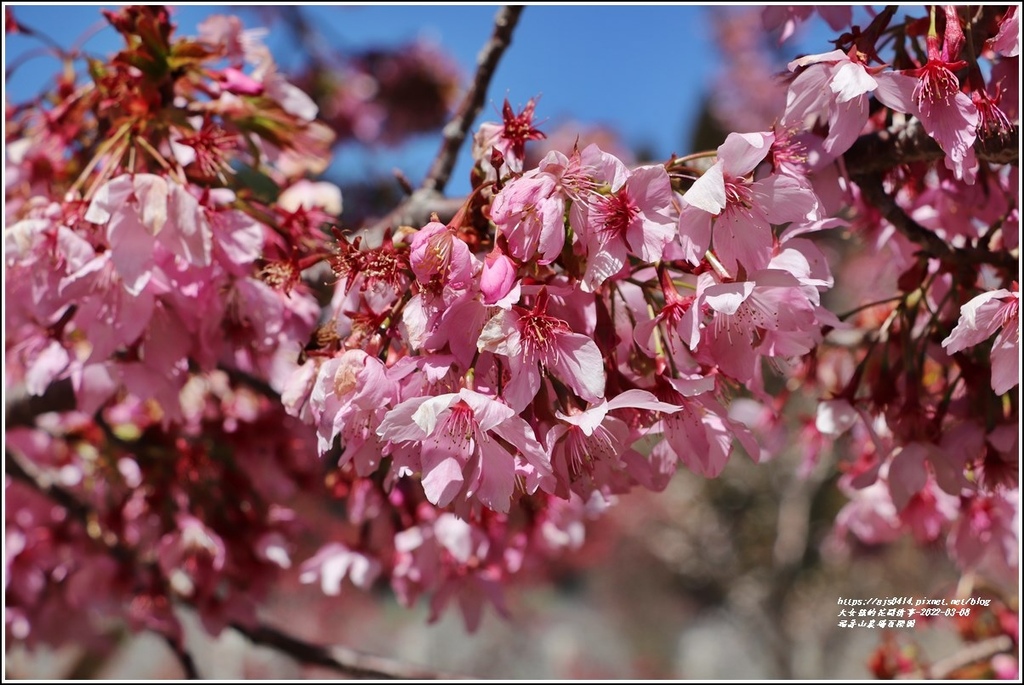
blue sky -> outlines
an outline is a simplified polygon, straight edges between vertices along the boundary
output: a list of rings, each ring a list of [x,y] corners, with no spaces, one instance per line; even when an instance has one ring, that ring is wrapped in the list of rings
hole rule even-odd
[[[479,121],[496,119],[504,96],[517,106],[531,98],[540,95],[537,113],[549,131],[559,122],[572,120],[587,124],[606,124],[617,129],[629,145],[649,148],[660,158],[691,152],[684,148],[703,93],[712,84],[720,63],[705,5],[528,5],[491,84],[488,102]],[[309,5],[302,7],[332,44],[355,49],[425,37],[441,45],[462,67],[467,80],[490,30],[499,5],[327,6]],[[426,136],[399,150],[358,151],[351,147],[339,148],[336,169],[343,174],[363,174],[367,168],[384,174],[399,166],[414,183],[421,178],[438,146],[438,138]],[[28,6],[10,5],[21,22],[46,33],[61,45],[70,46],[90,27],[104,25],[99,8],[113,5]],[[22,65],[5,84],[9,102],[40,91],[58,66],[53,59],[36,58]],[[262,25],[254,11],[222,5],[180,5],[174,9],[179,35],[194,34],[196,25],[211,13],[238,12],[249,28]],[[285,68],[296,57],[286,30],[272,27],[267,42]],[[87,50],[102,56],[118,49],[121,43],[111,28],[104,28],[86,43]],[[40,43],[14,34],[5,40],[5,64]],[[468,155],[462,155],[449,189],[454,194],[467,189]],[[804,41],[786,44],[791,53],[829,50],[829,44]],[[822,35],[823,22],[815,17],[806,28],[813,34]]]

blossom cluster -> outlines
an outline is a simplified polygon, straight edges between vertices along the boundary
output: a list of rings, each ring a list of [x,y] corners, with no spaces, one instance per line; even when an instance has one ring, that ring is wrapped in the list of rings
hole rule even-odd
[[[488,602],[504,612],[504,583],[582,542],[585,524],[634,487],[662,491],[680,466],[702,477],[719,477],[738,447],[756,463],[771,458],[784,397],[806,391],[820,404],[804,433],[809,463],[827,442],[847,441],[840,486],[851,500],[837,518],[837,532],[877,545],[908,531],[923,543],[942,539],[963,568],[1016,574],[1019,533],[1018,436],[1019,324],[1017,172],[992,150],[1016,132],[1017,8],[927,8],[927,20],[897,20],[889,8],[840,36],[832,52],[796,58],[789,66],[784,108],[771,129],[729,134],[716,150],[629,166],[597,143],[551,151],[528,165],[527,146],[545,136],[534,124],[535,101],[480,126],[473,140],[473,189],[456,215],[355,238],[337,227],[343,199],[336,185],[311,180],[326,169],[333,137],[312,99],[280,74],[259,34],[224,16],[206,20],[197,39],[176,39],[166,9],[146,5],[106,13],[127,47],[107,63],[95,62],[84,85],[62,76],[52,104],[9,111],[6,167],[5,262],[6,383],[50,401],[64,388],[72,400],[6,433],[8,448],[90,508],[92,517],[61,511],[15,477],[7,481],[7,630],[19,640],[61,642],[81,630],[62,618],[88,604],[178,640],[177,600],[196,607],[210,632],[255,620],[256,603],[285,568],[334,596],[345,580],[366,590],[384,579],[406,605],[429,595],[434,618],[454,601],[472,629]],[[864,158],[865,144],[917,135],[938,148],[893,143],[891,161]],[[857,243],[871,261],[834,260],[838,238]],[[809,9],[766,14],[787,36]],[[825,12],[834,29],[848,26],[848,11]],[[891,65],[876,54],[883,44],[898,44]],[[828,300],[851,291],[849,314]],[[781,392],[772,381],[782,371],[793,380]]]
[[[59,78],[54,100],[8,113],[5,183],[5,369],[7,386],[43,400],[49,411],[28,424],[6,426],[5,441],[10,459],[19,454],[22,470],[39,471],[95,512],[88,521],[71,516],[14,477],[5,484],[7,631],[30,644],[79,639],[88,623],[112,614],[180,641],[181,630],[172,605],[182,598],[196,607],[211,633],[234,621],[250,621],[277,572],[290,566],[297,517],[286,505],[292,495],[316,482],[317,465],[310,436],[272,399],[317,322],[319,307],[299,271],[322,241],[320,224],[341,210],[339,189],[304,179],[324,169],[331,139],[309,98],[283,78],[256,32],[244,30],[237,18],[210,17],[195,39],[177,39],[165,7],[125,7],[105,15],[126,46],[109,63],[94,62],[87,83],[77,83],[71,70]],[[251,186],[259,175],[279,189],[273,196],[259,196]]]

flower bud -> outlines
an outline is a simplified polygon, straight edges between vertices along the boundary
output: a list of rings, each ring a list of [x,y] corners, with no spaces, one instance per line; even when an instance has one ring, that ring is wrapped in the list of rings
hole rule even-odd
[[[506,296],[512,289],[516,280],[516,268],[512,260],[496,249],[485,257],[480,283],[480,289],[484,296],[484,304],[489,305],[494,305]]]

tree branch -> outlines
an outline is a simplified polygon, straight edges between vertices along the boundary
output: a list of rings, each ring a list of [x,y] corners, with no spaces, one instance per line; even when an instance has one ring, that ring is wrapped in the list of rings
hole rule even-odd
[[[164,634],[163,638],[176,657],[184,672],[186,679],[193,680],[197,680],[201,679],[193,657],[188,650],[171,636]]]
[[[1008,252],[994,251],[977,247],[954,247],[930,230],[913,220],[884,189],[882,178],[877,172],[860,175],[852,175],[852,179],[858,185],[865,200],[879,210],[886,219],[901,233],[912,242],[919,244],[927,255],[946,261],[974,264],[989,264],[1015,272],[1019,269],[1019,260]]]
[[[33,488],[46,497],[64,508],[76,519],[88,528],[92,509],[82,503],[71,493],[56,483],[27,458],[12,450],[5,449],[5,473],[15,479]],[[119,552],[117,556],[122,557]]]
[[[955,671],[970,665],[990,658],[998,654],[1011,651],[1014,646],[1013,639],[1007,635],[1001,635],[970,644],[954,654],[923,669],[897,675],[897,679],[919,680],[923,679],[944,680],[951,678]]]
[[[510,44],[513,33],[524,6],[504,6],[497,14],[492,35],[479,54],[477,67],[473,80],[456,113],[443,129],[441,146],[420,187],[412,193],[388,214],[362,231],[370,240],[377,240],[386,228],[405,225],[422,226],[435,211],[442,221],[450,220],[464,203],[464,198],[446,199],[443,192],[454,168],[457,155],[484,104],[491,79],[503,54]]]
[[[305,664],[323,666],[353,677],[363,679],[412,680],[453,679],[453,676],[410,666],[384,658],[366,654],[344,647],[327,647],[306,642],[270,626],[260,625],[251,628],[234,622],[231,627],[244,635],[253,643],[271,647]]]
[[[846,169],[851,176],[859,176],[884,173],[902,164],[941,160],[946,155],[936,141],[924,131],[923,127],[917,119],[911,119],[907,125],[860,136],[843,156]],[[1015,125],[1004,135],[979,136],[973,147],[979,160],[1000,164],[1018,164],[1019,127]]]
[[[431,679],[453,679],[453,676],[413,667],[384,658],[366,654],[344,647],[325,647],[306,642],[272,627],[257,623],[253,628],[235,623],[231,626],[254,643],[271,647],[302,663],[327,667],[354,678],[400,680]],[[122,543],[112,531],[102,529],[97,513],[88,505],[82,502],[70,491],[59,485],[27,458],[11,450],[5,450],[5,473],[35,490],[63,508],[84,526],[89,536],[105,547],[106,551],[123,563],[149,567],[157,576],[164,577],[157,563],[139,561],[134,550]],[[161,634],[174,653],[189,679],[199,679],[198,671],[191,654],[168,635]],[[180,601],[189,602],[188,598],[179,597]]]
[[[442,145],[421,187],[442,193],[454,167],[457,154],[469,132],[473,123],[483,107],[490,81],[504,52],[511,42],[512,34],[523,10],[523,6],[503,6],[496,17],[492,35],[479,54],[477,68],[473,81],[460,106],[457,115],[444,127]]]
[[[954,247],[930,230],[913,220],[884,189],[883,175],[899,165],[944,159],[945,154],[936,141],[926,133],[920,121],[912,118],[907,125],[860,136],[842,158],[852,180],[859,186],[865,200],[879,210],[896,229],[911,241],[919,244],[927,255],[944,260],[972,264],[989,264],[1016,272],[1019,268],[1019,259],[1006,252],[996,252],[980,247]],[[1010,130],[1002,135],[979,136],[973,146],[978,159],[997,164],[1018,164],[1019,126],[1012,126]]]
[[[431,214],[436,213],[442,222],[446,222],[453,218],[465,201],[465,198],[447,198],[436,190],[421,188],[415,191],[390,212],[369,226],[358,232],[366,236],[366,240],[376,243],[387,228],[406,226],[420,227],[429,221]]]
[[[72,384],[70,379],[64,379],[51,383],[42,396],[28,395],[23,386],[7,387],[5,393],[5,424],[7,428],[34,426],[37,417],[43,413],[73,411],[76,407],[76,400]]]

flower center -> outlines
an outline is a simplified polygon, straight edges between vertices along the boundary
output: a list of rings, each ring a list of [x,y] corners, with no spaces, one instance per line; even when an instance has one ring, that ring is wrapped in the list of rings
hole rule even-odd
[[[520,331],[524,353],[531,357],[537,355],[546,357],[551,355],[556,349],[554,344],[555,338],[559,335],[571,332],[569,326],[563,321],[555,317],[546,314],[530,312],[520,318]]]
[[[474,435],[475,417],[472,409],[465,401],[461,400],[450,408],[450,411],[441,428],[441,433],[464,453],[471,451],[471,445]]]
[[[576,480],[585,473],[593,474],[595,462],[602,461],[613,463],[617,457],[618,451],[615,438],[602,426],[598,426],[591,435],[587,436],[579,426],[571,426],[567,432],[565,445],[568,469],[572,480]]]
[[[445,274],[453,252],[453,246],[454,234],[449,230],[434,233],[428,240],[422,263],[423,269],[432,273]]]
[[[941,62],[930,61],[922,68],[919,80],[913,94],[914,99],[923,113],[928,114],[935,103],[945,104],[954,97],[959,90],[959,82],[955,75]]]
[[[600,199],[595,205],[596,221],[601,233],[607,237],[619,236],[624,238],[630,225],[640,212],[639,208],[635,202],[624,189],[620,189],[617,193]]]
[[[749,187],[745,180],[737,178],[731,178],[727,177],[725,180],[725,191],[727,208],[750,208],[752,205]]]

